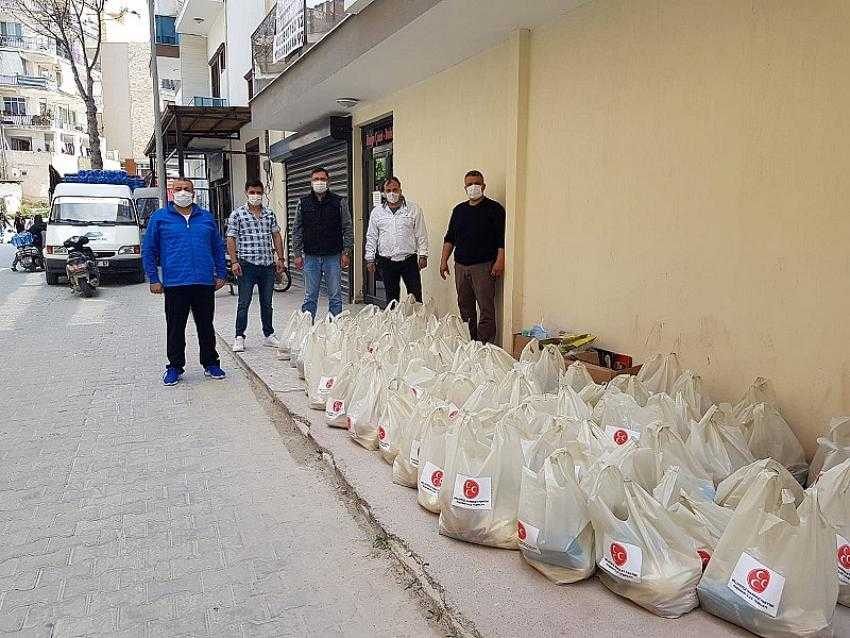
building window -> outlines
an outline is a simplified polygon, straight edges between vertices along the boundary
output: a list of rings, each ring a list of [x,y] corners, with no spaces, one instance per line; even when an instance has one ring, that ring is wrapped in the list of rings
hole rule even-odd
[[[75,153],[73,137],[62,135],[62,152],[67,155],[74,155]]]
[[[45,151],[51,153],[54,151],[54,136],[51,134],[45,134]]]
[[[27,115],[26,101],[25,98],[19,97],[3,97],[4,113],[6,115]]]
[[[155,23],[156,43],[168,45],[179,45],[179,36],[176,31],[175,24],[176,18],[173,16],[165,16],[157,15],[155,18]]]
[[[19,43],[22,39],[22,27],[21,23],[4,21],[0,23],[0,35],[4,36],[3,39],[11,45],[17,40]]]
[[[32,138],[24,137],[10,137],[9,142],[9,146],[11,150],[16,151],[32,151]]]

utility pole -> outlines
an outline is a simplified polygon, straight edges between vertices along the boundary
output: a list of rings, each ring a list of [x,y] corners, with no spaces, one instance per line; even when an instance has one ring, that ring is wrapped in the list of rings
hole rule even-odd
[[[164,147],[161,123],[162,119],[160,104],[160,91],[156,50],[155,17],[155,11],[154,0],[148,0],[151,59],[150,65],[153,87],[154,117],[156,148],[156,172],[160,193],[160,199],[163,206],[167,203],[167,181],[165,167]]]

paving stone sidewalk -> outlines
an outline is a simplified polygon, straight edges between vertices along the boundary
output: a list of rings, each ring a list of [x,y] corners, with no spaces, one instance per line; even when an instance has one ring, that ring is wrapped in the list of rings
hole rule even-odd
[[[162,299],[151,297],[146,286],[105,286],[96,299],[78,299],[63,287],[45,287],[43,275],[23,275],[0,271],[0,635],[69,637],[82,636],[420,636],[441,635],[409,581],[341,497],[333,477],[288,422],[274,418],[227,354],[222,359],[230,377],[223,383],[205,379],[198,365],[194,331],[190,329],[186,381],[172,389],[160,384],[164,348]]]

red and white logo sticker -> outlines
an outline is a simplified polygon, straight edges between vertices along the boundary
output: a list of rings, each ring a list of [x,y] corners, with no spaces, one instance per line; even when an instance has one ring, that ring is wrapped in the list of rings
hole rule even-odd
[[[727,585],[730,590],[754,608],[774,618],[777,616],[785,580],[784,576],[766,566],[745,551],[740,557],[731,575]]]
[[[541,554],[538,544],[540,529],[524,521],[517,520],[517,534],[520,547],[524,550],[537,554]]]
[[[444,471],[439,467],[430,462],[426,461],[420,474],[419,487],[426,492],[433,495],[438,495],[444,477]]]
[[[624,541],[608,539],[605,544],[605,550],[599,565],[604,570],[618,578],[637,583],[641,582],[642,568],[642,548]]]
[[[457,474],[453,490],[452,505],[466,509],[492,510],[491,493],[491,477],[471,477]]]
[[[377,432],[377,436],[379,447],[384,450],[388,450],[390,447],[390,443],[389,439],[388,434],[384,426],[378,426]]]
[[[843,585],[850,585],[850,542],[840,535],[836,535],[836,539],[837,551],[836,556],[837,562],[839,583]]]
[[[460,408],[453,403],[448,404],[448,420],[455,420],[460,414]]]
[[[632,440],[636,442],[640,441],[641,433],[638,431],[620,427],[608,426],[606,428],[606,437],[616,445],[620,446],[625,444]]]
[[[701,560],[702,564],[702,570],[705,571],[711,559],[711,554],[709,550],[704,548],[696,550]]]
[[[321,377],[318,384],[318,392],[325,392],[332,389],[335,384],[335,377]]]
[[[330,402],[329,401],[326,411],[328,416],[332,417],[336,417],[342,414],[345,408],[343,400],[335,400]]]

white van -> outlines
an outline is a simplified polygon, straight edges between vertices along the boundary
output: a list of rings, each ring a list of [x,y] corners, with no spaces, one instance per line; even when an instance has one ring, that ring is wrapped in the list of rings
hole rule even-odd
[[[133,195],[139,222],[143,234],[149,220],[152,214],[163,206],[160,197],[160,188],[156,187],[142,187],[134,190]]]
[[[62,246],[66,239],[75,235],[86,235],[90,241],[88,245],[95,253],[101,275],[121,275],[135,283],[142,283],[145,279],[141,256],[141,241],[139,224],[131,189],[125,185],[59,183],[54,191],[44,244],[46,279],[48,285],[56,285],[60,275],[64,276],[68,251]]]

